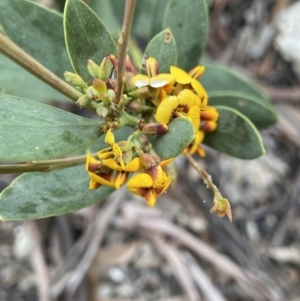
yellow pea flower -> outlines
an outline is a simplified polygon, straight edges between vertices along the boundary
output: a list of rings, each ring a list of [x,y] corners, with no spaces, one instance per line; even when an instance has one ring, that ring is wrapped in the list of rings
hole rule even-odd
[[[184,89],[186,85],[190,85],[195,91],[200,98],[201,100],[201,105],[206,106],[208,100],[208,96],[204,88],[201,84],[197,79],[203,74],[205,70],[205,66],[198,66],[193,69],[188,73],[181,69],[177,67],[173,66],[170,67],[170,72],[175,78],[175,82],[176,82],[184,87],[179,86],[175,88],[178,92],[183,89]]]
[[[184,89],[176,96],[169,96],[162,101],[159,105],[156,112],[156,119],[159,123],[166,124],[170,122],[172,118],[177,117],[182,117],[189,118],[188,114],[190,109],[194,106],[198,106],[199,102],[198,96],[194,94],[191,90]],[[189,115],[193,115],[192,113]]]

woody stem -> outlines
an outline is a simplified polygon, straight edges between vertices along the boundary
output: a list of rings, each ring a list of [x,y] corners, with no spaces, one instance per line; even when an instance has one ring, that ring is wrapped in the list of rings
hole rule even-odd
[[[125,81],[125,65],[127,53],[128,42],[133,20],[136,1],[137,0],[126,0],[124,17],[122,30],[121,35],[118,41],[118,63],[117,82],[118,80],[116,95],[115,99],[115,103],[119,103],[123,94],[123,90]]]

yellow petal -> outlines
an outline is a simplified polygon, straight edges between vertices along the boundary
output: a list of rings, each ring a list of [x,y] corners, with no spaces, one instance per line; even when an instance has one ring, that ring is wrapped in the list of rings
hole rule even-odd
[[[193,88],[196,92],[198,96],[202,99],[205,97],[205,90],[199,81],[195,79],[192,79],[191,84]]]
[[[101,174],[101,176],[94,173],[88,172],[90,173],[88,173],[91,178],[98,183],[106,186],[113,187],[115,186],[114,183],[112,176],[112,173],[106,174]]]
[[[197,79],[203,74],[205,70],[205,66],[197,66],[190,71],[189,72],[188,74],[193,78]]]
[[[203,131],[199,130],[198,129],[195,140],[196,144],[199,144],[204,140],[205,134]]]
[[[214,121],[203,121],[202,123],[201,121],[200,129],[204,131],[205,132],[210,132],[214,131],[217,127],[217,123]]]
[[[125,169],[119,164],[121,163],[117,162],[116,162],[115,158],[111,158],[107,159],[103,159],[102,163],[106,166],[113,170],[121,171]]]
[[[190,90],[188,89],[184,89],[178,94],[177,99],[178,97],[178,102],[181,107],[184,106],[185,106],[189,109],[190,108],[194,105],[195,101],[194,93]],[[185,111],[188,112],[188,110]]]
[[[158,63],[155,58],[151,57],[149,57],[146,62],[146,67],[147,73],[149,77],[153,77],[157,75],[159,71],[159,67]]]
[[[136,172],[142,169],[142,167],[143,167],[141,162],[139,158],[134,158],[132,161],[127,164],[126,163],[125,170],[125,171],[130,172]]]
[[[168,188],[171,182],[171,177],[167,176],[166,179],[166,181],[163,187],[159,192],[157,189],[158,194],[156,195],[158,196],[165,192]]]
[[[144,197],[147,203],[150,207],[154,207],[156,202],[157,194],[156,190],[154,189],[148,189],[147,191],[146,189],[145,197]]]
[[[156,112],[156,120],[160,123],[164,124],[168,124],[174,113],[178,107],[179,104],[178,99],[176,96],[170,96],[166,98],[159,104],[159,105]]]
[[[100,162],[93,157],[90,153],[87,153],[86,164],[86,171],[96,172],[95,171],[99,169]]]
[[[192,77],[189,75],[183,70],[177,67],[173,66],[171,66],[170,69],[170,73],[175,77],[175,81],[180,84],[187,84],[191,83]]]
[[[188,113],[188,115],[190,118],[192,122],[194,127],[195,134],[195,136],[199,128],[200,124],[200,108],[197,106],[195,105],[191,107]]]
[[[205,153],[203,149],[200,145],[201,142],[203,141],[205,134],[203,131],[199,130],[198,130],[196,134],[196,136],[194,140],[190,146],[188,147],[186,151],[191,155],[192,155],[197,152],[200,156],[203,156],[205,155]],[[200,154],[201,152],[201,155]]]
[[[175,158],[169,158],[169,159],[161,161],[159,164],[161,166],[166,166],[171,163],[174,159]]]
[[[199,145],[198,146],[197,152],[200,157],[205,157],[206,155],[205,150],[201,147],[203,146]]]
[[[89,188],[90,190],[94,190],[100,187],[102,185],[93,179],[91,179],[89,184]]]
[[[145,173],[141,173],[139,174],[134,176],[130,178],[127,184],[128,189],[131,191],[130,189],[143,188],[151,188],[153,185],[153,181],[151,177],[151,176]]]
[[[216,121],[218,118],[219,114],[217,110],[213,107],[209,106],[204,106],[206,107],[201,107],[201,121]]]
[[[149,81],[150,81],[149,77],[145,75],[137,74],[139,75],[134,76],[132,79],[132,84],[138,88],[144,87],[149,85]]]
[[[123,170],[125,169],[125,165],[123,160],[122,157],[122,152],[120,148],[117,144],[114,144],[113,147],[113,151],[115,159],[119,162]]]
[[[118,189],[127,181],[128,176],[128,172],[120,171],[119,170],[116,174],[114,182],[115,184],[115,188]]]
[[[98,152],[97,154],[100,159],[104,159],[113,158],[114,156],[114,155],[113,151],[111,147],[110,147],[108,148],[107,148]]]
[[[172,82],[174,82],[174,76],[170,74],[160,74],[156,76],[151,78],[149,83],[151,87],[156,88],[160,88]]]
[[[114,136],[112,132],[111,133],[111,129],[109,129],[106,134],[105,139],[105,143],[106,143],[112,146],[115,142]]]

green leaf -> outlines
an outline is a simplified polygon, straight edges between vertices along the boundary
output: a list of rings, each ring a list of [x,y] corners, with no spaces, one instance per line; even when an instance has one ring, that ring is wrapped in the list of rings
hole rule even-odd
[[[71,100],[67,98],[63,95],[41,81],[4,56],[0,54],[0,91],[3,93],[9,94],[22,97],[36,101],[40,102],[59,101],[71,102]]]
[[[63,73],[68,70],[71,70],[71,67],[65,46],[63,28],[63,20],[62,15],[38,5],[32,2],[23,0],[0,0],[0,23],[8,37],[18,45],[25,51],[46,67],[58,76],[63,78]]]
[[[64,21],[65,39],[71,63],[75,71],[86,81],[91,81],[91,76],[87,69],[87,60],[91,59],[98,64],[100,64],[103,58],[111,54],[116,55],[117,51],[116,45],[103,24],[94,12],[84,3],[78,0],[67,0],[64,13]]]
[[[210,63],[204,62],[206,69],[203,75],[201,76],[200,81],[207,91],[209,96],[209,104],[218,105],[225,105],[238,110],[248,117],[257,127],[262,128],[267,127],[273,124],[277,121],[277,116],[275,111],[259,87],[255,83],[227,67],[221,66],[215,63]]]
[[[170,65],[177,65],[177,53],[175,41],[173,36],[169,29],[166,29],[154,37],[148,44],[143,57],[154,57],[158,61],[160,73],[170,73]]]
[[[198,63],[206,44],[208,29],[208,11],[206,5],[206,0],[170,0],[166,9],[163,21],[163,28],[170,28],[171,31],[175,38],[177,49],[177,55],[178,67],[188,71],[195,67]]]
[[[93,10],[98,16],[105,26],[110,33],[119,34],[121,30],[121,24],[122,20],[118,20],[114,10],[113,4],[111,0],[90,0],[90,5]],[[122,0],[122,4],[121,2],[120,5],[124,11],[124,1]]]
[[[19,177],[8,187],[0,194],[0,219],[4,221],[29,220],[42,218],[70,213],[101,201],[114,191],[112,188],[103,186],[96,190],[89,190],[89,178],[83,165],[75,167],[43,173],[37,172],[24,174]]]
[[[209,105],[224,105],[235,109],[239,111],[246,116],[253,122],[256,127],[260,128],[264,128],[274,124],[278,120],[273,110],[267,105],[263,102],[257,97],[247,93],[234,91],[217,91],[209,93]]]
[[[269,106],[269,103],[266,97],[258,86],[252,81],[248,79],[244,76],[231,68],[216,63],[206,62],[206,61],[202,63],[205,67],[205,71],[200,80],[203,85],[209,94],[213,92],[220,91],[235,91],[244,92],[257,97],[263,102],[267,103]]]
[[[177,118],[173,120],[168,124],[168,132],[163,135],[155,137],[149,135],[148,137],[155,151],[161,158],[163,160],[171,158],[174,158],[180,154],[181,154],[184,149],[192,142],[195,137],[193,126],[191,122],[185,118]]]
[[[258,157],[265,153],[261,137],[256,128],[248,118],[236,110],[223,106],[215,106],[219,113],[219,117],[217,123],[217,129],[213,132],[205,134],[204,144],[205,144],[219,151],[240,159],[253,159]]]
[[[164,13],[165,13],[166,7],[169,1],[167,0],[152,0],[153,6],[154,6],[153,11],[153,20],[151,24],[152,26],[152,28],[150,36],[153,36],[157,34],[161,31]]]
[[[75,153],[82,149],[86,149],[90,145],[99,137],[99,130],[100,126],[99,122],[87,119],[56,108],[30,100],[28,100],[4,94],[0,94],[0,102],[1,106],[0,115],[0,162],[14,162],[27,161],[46,160],[61,157]]]

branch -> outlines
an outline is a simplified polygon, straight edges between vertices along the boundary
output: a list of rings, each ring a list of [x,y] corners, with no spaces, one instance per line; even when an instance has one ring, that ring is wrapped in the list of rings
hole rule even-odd
[[[118,41],[118,47],[119,45],[118,52],[118,74],[117,78],[118,82],[116,94],[115,102],[117,105],[120,101],[123,94],[123,91],[125,79],[125,64],[127,53],[127,49],[129,37],[132,25],[136,0],[126,0],[125,10],[124,17],[123,25],[121,35]]]
[[[26,70],[53,88],[74,101],[76,101],[83,95],[74,88],[68,84],[45,67],[24,51],[17,45],[6,36],[0,32],[0,52],[6,56]],[[94,106],[93,102],[88,108],[93,111],[96,112],[95,104]]]
[[[86,159],[86,155],[79,155],[81,156],[70,157],[58,159],[41,161],[29,161],[25,163],[19,164],[8,164],[0,165],[0,174],[22,173],[25,172],[46,172],[66,168],[77,166],[85,163]],[[91,155],[96,157],[97,153]]]

